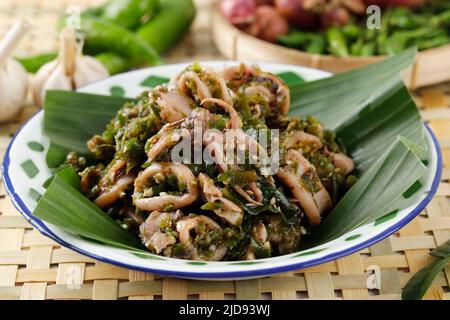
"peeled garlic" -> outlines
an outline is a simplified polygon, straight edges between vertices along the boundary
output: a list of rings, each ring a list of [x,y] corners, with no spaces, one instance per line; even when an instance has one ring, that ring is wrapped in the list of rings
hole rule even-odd
[[[58,57],[53,61],[42,66],[35,76],[33,83],[33,96],[35,105],[42,106],[46,91],[50,89],[69,90],[73,90],[98,80],[104,79],[109,76],[108,72],[104,66],[94,58],[82,54],[82,46],[77,44],[75,33],[72,29],[65,28],[61,31],[60,38],[60,47]]]
[[[28,76],[26,71],[20,63],[15,60],[9,58],[12,52],[20,41],[30,28],[28,21],[20,20],[10,30],[0,43],[0,122],[9,120],[17,114],[24,104],[28,88]]]

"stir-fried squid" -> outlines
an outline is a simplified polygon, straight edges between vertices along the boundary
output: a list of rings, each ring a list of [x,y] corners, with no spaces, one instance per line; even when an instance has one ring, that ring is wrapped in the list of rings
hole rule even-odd
[[[222,191],[218,187],[214,185],[214,181],[206,175],[201,172],[198,177],[202,194],[210,205],[214,208],[213,210],[217,215],[225,220],[232,225],[236,226],[240,226],[242,224],[243,216],[243,209],[239,206],[223,196]]]
[[[315,169],[301,153],[292,149],[287,152],[286,159],[286,166],[280,169],[277,175],[280,179],[291,191],[294,197],[299,203],[312,223],[315,224],[320,224],[321,216],[330,209],[332,205],[328,191],[324,187],[315,171]]]
[[[101,208],[106,207],[112,204],[121,197],[125,194],[124,192],[127,187],[134,182],[135,177],[131,174],[125,174],[125,171],[127,163],[123,160],[117,160],[111,167],[107,172],[104,177],[102,177],[99,183],[100,189],[99,195],[95,198],[94,203]]]
[[[188,97],[180,92],[174,91],[167,91],[166,88],[162,88],[157,97],[156,103],[160,106],[160,116],[163,121],[170,123],[175,122],[181,120],[185,118],[190,114],[193,109],[195,105],[193,101]]]
[[[210,260],[217,261],[222,259],[225,255],[228,249],[228,248],[223,238],[223,230],[214,220],[204,215],[199,215],[201,216],[189,217],[185,219],[177,222],[177,230],[179,233],[179,240],[181,245],[183,245],[185,252],[192,260]]]
[[[88,141],[88,148],[95,160],[81,159],[73,152],[68,155],[67,162],[79,171],[81,190],[98,206],[132,232],[137,233],[148,250],[157,254],[184,259],[217,261],[228,260],[258,259],[295,252],[311,226],[319,224],[356,180],[351,174],[355,168],[353,160],[340,149],[333,133],[312,117],[302,119],[288,116],[290,95],[287,85],[275,75],[244,64],[217,70],[194,63],[172,78],[169,84],[159,86],[141,95],[136,102],[124,105],[110,122],[102,135],[96,135]],[[278,143],[275,148],[267,141],[259,140],[263,135]],[[278,129],[276,136],[272,129]]]
[[[135,187],[133,196],[135,206],[139,209],[144,211],[163,210],[170,210],[182,208],[191,204],[197,199],[198,195],[197,179],[188,167],[182,164],[174,163],[167,163],[154,163],[139,174],[134,183]],[[169,192],[165,191],[158,192],[165,180],[172,178],[176,180],[167,183],[175,184],[178,190]]]
[[[205,98],[201,103],[202,106],[210,104],[215,104],[219,106],[225,110],[230,116],[230,124],[226,127],[233,129],[241,129],[242,127],[242,122],[238,114],[232,105],[231,105],[225,101],[219,99],[213,98]]]
[[[248,95],[259,93],[265,97],[273,108],[280,112],[285,113],[289,112],[290,102],[290,93],[288,88],[284,82],[281,79],[270,73],[261,71],[258,67],[250,67],[244,64],[240,64],[242,65],[226,68],[222,72],[224,78],[233,92],[237,92],[242,91]]]

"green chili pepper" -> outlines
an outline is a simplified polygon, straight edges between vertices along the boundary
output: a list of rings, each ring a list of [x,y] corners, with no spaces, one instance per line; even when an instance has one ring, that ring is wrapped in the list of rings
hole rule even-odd
[[[435,17],[437,21],[436,22],[440,25],[447,25],[447,27],[450,23],[450,10],[443,12],[439,14],[436,16]]]
[[[294,48],[301,49],[305,48],[307,46],[310,39],[310,35],[309,33],[297,30],[294,30],[287,35],[279,36],[278,40],[281,44],[285,46]]]
[[[306,47],[305,51],[309,53],[318,54],[324,53],[326,48],[326,38],[321,34],[311,35],[311,40],[307,46]]]
[[[376,53],[380,55],[385,55],[388,53],[387,50],[387,44],[386,46],[387,39],[387,35],[380,35],[377,40],[376,49]]]
[[[350,46],[350,49],[351,55],[356,56],[360,56],[362,53],[362,48],[364,44],[363,41],[362,37],[361,36],[359,39]]]
[[[440,0],[433,0],[435,1],[431,1],[428,5],[432,10],[434,13],[438,13],[444,11],[450,10],[450,3],[448,0],[444,0],[438,1]]]
[[[101,62],[105,67],[111,75],[119,73],[126,71],[129,67],[127,60],[116,54],[111,52],[105,52],[96,55],[95,58]]]
[[[82,21],[87,18],[97,18],[104,13],[103,12],[105,5],[104,3],[103,5],[95,7],[90,7],[84,10],[81,14],[81,21]],[[56,27],[58,31],[67,26],[67,20],[69,16],[67,14],[63,14],[57,22]]]
[[[377,33],[377,29],[366,29],[364,35],[364,40],[367,41],[371,41],[376,39]]]
[[[394,33],[386,39],[386,45],[385,49],[387,54],[392,55],[390,54],[395,54],[402,51],[407,47],[407,43],[410,39],[410,37],[406,34],[403,32],[399,31]]]
[[[362,52],[362,46],[363,44],[359,42],[355,42],[357,43],[352,44],[350,50],[351,55],[354,56],[361,56]]]
[[[317,33],[307,32],[297,30],[293,30],[287,35],[278,37],[278,41],[283,45],[289,47],[303,50],[309,53],[318,54],[324,53],[326,48],[326,40],[325,36],[321,33]]]
[[[347,24],[342,27],[341,30],[344,36],[348,39],[357,39],[359,36],[361,32],[361,27],[359,27],[355,24],[352,23],[348,24]]]
[[[388,54],[394,54],[399,52],[405,49],[406,47],[415,45],[415,42],[421,39],[432,38],[448,34],[445,29],[437,28],[421,28],[416,30],[404,31],[398,31],[389,36],[386,43],[387,47]]]
[[[45,64],[52,61],[57,57],[57,53],[43,53],[45,54],[41,54],[29,57],[23,58],[16,58],[24,67],[27,71],[31,73],[35,73]]]
[[[347,41],[347,44],[350,48],[350,53],[355,56],[381,54],[395,54],[411,46],[416,46],[422,50],[444,45],[450,42],[450,32],[449,28],[450,22],[450,4],[446,1],[433,1],[430,6],[422,7],[418,10],[413,10],[401,7],[397,8],[388,8],[384,11],[382,19],[382,24],[380,29],[364,30],[353,43],[349,37],[345,26],[340,29]]]
[[[164,52],[173,46],[179,39],[189,28],[195,16],[196,11],[192,0],[160,0],[160,10],[151,20],[137,30],[137,35],[149,45],[153,47],[159,53]]]
[[[423,50],[432,48],[444,45],[450,43],[450,37],[446,35],[443,35],[429,39],[421,39],[416,42],[416,44],[419,50]]]
[[[82,19],[85,17],[98,17],[103,14],[104,10],[106,6],[109,2],[105,3],[107,4],[103,4],[99,6],[94,7],[90,7],[82,11]]]
[[[134,66],[142,64],[148,64],[153,65],[161,63],[160,57],[153,47],[128,30],[113,23],[97,18],[90,17],[82,19],[82,24],[81,28],[85,35],[85,48],[88,53],[96,52],[111,51],[129,60],[131,66]],[[160,31],[160,35],[166,35]]]
[[[418,29],[409,33],[410,40],[408,44],[410,46],[412,46],[417,45],[417,42],[422,40],[431,39],[447,36],[448,34],[447,30],[443,28],[438,28],[434,27],[432,28],[428,28]]]
[[[126,28],[132,28],[136,27],[140,23],[142,19],[150,19],[155,13],[157,9],[159,4],[159,0],[112,0],[104,6],[100,17]]]
[[[423,14],[418,14],[416,15],[412,13],[410,9],[400,7],[392,10],[391,15],[389,21],[389,25],[392,27],[402,29],[414,29],[423,26],[427,24],[428,17]]]
[[[381,28],[378,33],[378,36],[376,40],[376,46],[374,54],[384,55],[387,54],[386,45],[387,38],[391,28],[390,27],[390,20],[392,16],[392,10],[391,8],[387,8],[385,12],[383,14]]]
[[[390,26],[395,27],[403,28],[407,28],[411,27],[410,22],[411,24],[411,20],[409,18],[409,10],[408,10],[404,8],[394,8],[396,9],[392,10],[391,16],[389,22]]]
[[[377,45],[373,42],[369,42],[371,43],[366,43],[361,47],[361,51],[360,55],[363,56],[370,56],[375,54],[376,46]]]
[[[326,33],[329,46],[328,50],[333,54],[339,57],[347,57],[349,54],[348,49],[345,38],[340,30],[340,29],[333,27],[334,28],[329,28]]]

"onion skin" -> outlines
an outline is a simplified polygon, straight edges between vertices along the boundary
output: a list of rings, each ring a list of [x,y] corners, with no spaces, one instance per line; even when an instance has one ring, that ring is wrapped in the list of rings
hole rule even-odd
[[[390,0],[388,5],[395,6],[415,7],[417,7],[423,4],[424,2],[424,0]]]
[[[386,7],[389,1],[390,0],[364,0],[364,1],[367,6],[372,5],[376,5],[382,7]]]
[[[364,0],[365,4],[368,5],[377,5],[381,7],[394,6],[413,7],[417,7],[424,4],[424,0]]]
[[[366,10],[366,5],[365,5],[363,0],[343,0],[342,5],[344,7],[350,11],[356,14],[364,14]]]
[[[318,15],[312,12],[308,11],[304,9],[303,0],[275,0],[275,6],[278,12],[283,16],[293,25],[301,29],[310,30],[314,30],[320,28],[320,20]]]
[[[321,26],[324,28],[328,28],[332,26],[336,26],[338,27],[346,25],[350,20],[350,13],[345,9],[341,7],[339,7],[326,12],[325,12],[321,14]]]
[[[286,19],[282,16],[271,6],[264,5],[257,7],[255,14],[255,20],[253,24],[249,27],[248,32],[254,36],[267,41],[275,43],[280,35],[285,35],[289,33],[289,25]]]
[[[237,26],[242,28],[250,24],[254,21],[256,8],[256,4],[255,0],[223,0],[220,4],[220,9],[222,13],[229,22]]]
[[[269,5],[273,6],[274,4],[274,0],[255,0],[256,2],[256,4],[257,6],[262,5]]]

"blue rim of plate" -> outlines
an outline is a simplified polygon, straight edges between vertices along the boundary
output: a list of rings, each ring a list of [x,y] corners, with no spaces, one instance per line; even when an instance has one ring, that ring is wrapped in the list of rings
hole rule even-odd
[[[9,175],[8,170],[10,162],[10,150],[16,138],[24,127],[35,117],[44,111],[40,110],[24,123],[21,127],[14,135],[6,151],[2,165],[2,178],[5,188],[15,207],[33,227],[62,246],[97,260],[125,268],[162,275],[195,279],[225,279],[229,278],[233,279],[266,276],[306,268],[338,259],[366,248],[384,239],[400,229],[408,223],[418,215],[432,199],[436,193],[441,180],[442,170],[442,157],[440,145],[436,137],[428,124],[424,122],[424,126],[430,134],[436,151],[437,159],[437,166],[431,189],[427,195],[410,213],[397,223],[379,234],[369,239],[350,248],[335,252],[325,256],[308,261],[296,263],[278,267],[266,268],[259,270],[240,271],[209,273],[197,272],[168,271],[160,269],[140,267],[102,256],[86,251],[71,244],[60,238],[47,227],[43,221],[33,216],[22,200],[16,193],[12,185]]]

